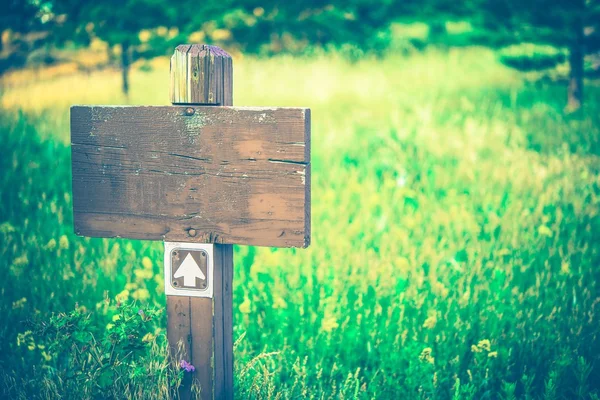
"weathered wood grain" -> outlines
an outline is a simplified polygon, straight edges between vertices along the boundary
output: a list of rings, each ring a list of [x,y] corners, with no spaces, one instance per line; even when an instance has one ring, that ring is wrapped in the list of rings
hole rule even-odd
[[[168,322],[167,336],[170,347],[170,353],[177,363],[181,358],[189,362],[193,362],[190,357],[191,353],[192,338],[191,333],[191,320],[192,316],[191,305],[191,298],[178,296],[167,296],[167,307],[166,307]],[[191,398],[192,374],[185,375],[181,385],[183,389],[180,393],[181,400],[188,400]],[[211,342],[212,336],[209,335],[205,340]]]
[[[195,366],[196,370],[194,376],[197,379],[201,389],[201,400],[207,400],[212,399],[211,393],[215,390],[214,384],[215,374],[213,363],[214,358],[213,354],[216,343],[218,337],[213,337],[213,331],[216,327],[213,323],[213,298],[189,297],[181,297],[190,301],[190,336],[191,340],[190,347],[190,362]],[[170,301],[178,301],[175,299],[170,299]],[[167,296],[170,298],[179,296]],[[219,282],[214,279],[214,283]]]
[[[223,50],[216,46],[197,44],[190,45],[186,44],[177,46],[171,60],[171,78],[170,87],[171,103],[176,104],[232,105],[232,60],[230,55]]]
[[[310,110],[298,108],[257,108],[178,106],[154,107],[114,107],[76,106],[71,108],[71,129],[75,231],[84,236],[134,238],[138,239],[286,247],[307,247],[310,242]]]
[[[214,314],[213,318],[214,334],[214,399],[233,399],[233,296],[232,292],[233,276],[233,245],[215,245],[214,250],[214,269],[215,277],[214,281],[215,285],[214,290]]]

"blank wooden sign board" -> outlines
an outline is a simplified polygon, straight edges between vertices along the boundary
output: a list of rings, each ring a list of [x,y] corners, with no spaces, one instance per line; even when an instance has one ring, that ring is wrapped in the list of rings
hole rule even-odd
[[[307,247],[310,242],[310,110],[303,108],[254,108],[232,107],[232,58],[219,47],[204,45],[179,45],[171,60],[171,106],[72,106],[71,111],[71,132],[74,217],[75,232],[80,235],[94,237],[115,237],[165,241],[165,283],[167,296],[168,336],[172,351],[195,367],[181,390],[182,398],[190,398],[192,380],[201,387],[200,399],[227,399],[233,397],[232,310],[233,244],[281,247]]]

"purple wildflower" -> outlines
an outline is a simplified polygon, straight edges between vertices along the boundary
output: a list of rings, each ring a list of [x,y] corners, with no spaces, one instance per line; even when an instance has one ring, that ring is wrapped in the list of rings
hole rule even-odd
[[[186,371],[189,372],[193,372],[195,371],[195,367],[190,363],[184,360],[181,360],[180,363],[180,367]]]
[[[145,314],[143,309],[140,309],[139,308],[138,313],[140,316],[144,317]]]

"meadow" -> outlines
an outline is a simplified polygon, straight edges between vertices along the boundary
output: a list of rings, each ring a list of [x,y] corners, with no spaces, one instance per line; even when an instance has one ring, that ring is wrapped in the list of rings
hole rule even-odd
[[[600,387],[600,85],[589,82],[584,110],[573,114],[565,114],[566,85],[559,83],[528,82],[522,75],[501,65],[492,50],[474,47],[362,58],[354,63],[334,52],[306,57],[277,56],[269,59],[237,56],[234,61],[234,105],[306,106],[312,108],[312,244],[307,250],[235,247],[234,321],[236,398],[269,399],[599,399]],[[0,394],[2,398],[167,398],[182,375],[168,363],[165,348],[162,242],[79,238],[72,233],[70,182],[69,107],[73,104],[168,104],[168,59],[135,65],[130,98],[120,95],[119,72],[110,70],[49,77],[42,72],[17,74],[4,80],[0,101],[0,316]]]

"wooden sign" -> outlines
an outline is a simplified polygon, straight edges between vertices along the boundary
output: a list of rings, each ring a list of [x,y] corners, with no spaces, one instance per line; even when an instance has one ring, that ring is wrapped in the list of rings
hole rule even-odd
[[[94,237],[116,237],[165,241],[165,289],[167,296],[167,334],[171,353],[177,365],[185,366],[184,379],[179,391],[179,399],[233,399],[233,296],[233,244],[285,247],[307,247],[310,242],[310,110],[305,108],[249,108],[233,107],[232,89],[233,73],[231,57],[219,47],[204,45],[179,45],[171,60],[171,106],[161,107],[129,106],[75,106],[71,108],[71,132],[74,222],[76,234]]]
[[[154,107],[74,106],[71,110],[71,128],[74,216],[75,232],[81,235],[99,237],[121,237],[139,239],[287,247],[308,247],[310,240],[310,110],[301,108],[257,108],[178,106]]]

